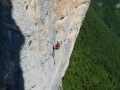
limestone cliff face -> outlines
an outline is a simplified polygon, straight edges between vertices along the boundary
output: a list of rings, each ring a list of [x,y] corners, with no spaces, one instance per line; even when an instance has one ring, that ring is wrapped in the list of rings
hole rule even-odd
[[[75,41],[78,34],[87,10],[90,2],[90,0],[0,0],[0,90],[58,90],[58,87],[63,76],[69,64],[69,60]],[[57,39],[61,39],[61,46],[59,50],[55,50],[55,54],[53,58],[52,51],[53,53],[53,47],[55,44]]]

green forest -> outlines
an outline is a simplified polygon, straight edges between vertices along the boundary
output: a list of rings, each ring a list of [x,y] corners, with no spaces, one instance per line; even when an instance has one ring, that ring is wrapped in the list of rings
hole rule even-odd
[[[63,85],[62,83],[63,90],[120,90],[120,8],[118,8],[117,9],[116,4],[120,3],[120,0],[91,0],[90,6],[87,12],[84,20],[80,29],[80,32],[76,40],[75,46],[70,59],[70,64],[63,78]]]

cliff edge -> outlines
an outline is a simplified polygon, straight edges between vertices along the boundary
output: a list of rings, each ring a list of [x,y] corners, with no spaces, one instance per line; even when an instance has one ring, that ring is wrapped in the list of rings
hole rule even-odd
[[[69,64],[69,60],[75,41],[78,34],[87,10],[89,6],[90,2],[90,0],[21,0],[0,0],[0,90],[58,90],[59,85],[62,78]],[[61,45],[60,49],[56,50],[55,51],[53,56],[53,47],[56,43],[59,38]]]

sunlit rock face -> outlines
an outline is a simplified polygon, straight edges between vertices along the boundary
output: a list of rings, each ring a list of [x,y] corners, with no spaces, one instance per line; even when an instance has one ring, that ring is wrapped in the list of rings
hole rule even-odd
[[[62,78],[69,64],[69,60],[76,38],[78,34],[87,10],[89,6],[90,2],[90,0],[1,0],[0,3],[0,90],[58,90],[59,85]],[[53,56],[52,52],[53,54],[53,47],[56,43],[58,38],[59,39],[61,43],[61,45],[60,49],[56,50],[55,51]]]

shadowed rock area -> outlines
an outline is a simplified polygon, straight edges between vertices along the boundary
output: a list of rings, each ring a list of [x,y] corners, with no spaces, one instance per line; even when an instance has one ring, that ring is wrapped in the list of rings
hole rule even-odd
[[[12,17],[12,5],[10,1],[11,0],[0,0],[0,90],[24,90],[24,81],[22,75],[22,71],[19,64],[20,60],[20,53],[21,47],[24,42],[24,38],[21,32],[19,27],[16,24],[13,18]]]

